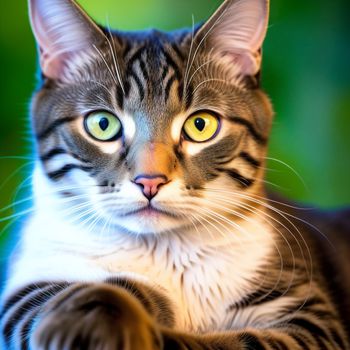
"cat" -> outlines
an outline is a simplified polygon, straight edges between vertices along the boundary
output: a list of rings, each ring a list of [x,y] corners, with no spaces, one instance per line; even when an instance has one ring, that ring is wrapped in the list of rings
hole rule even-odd
[[[205,24],[168,33],[155,30],[136,32],[112,31],[96,24],[74,0],[29,0],[31,25],[39,48],[41,82],[32,99],[31,114],[38,156],[33,176],[34,210],[22,228],[20,247],[14,253],[3,297],[1,316],[3,349],[61,350],[84,349],[92,350],[227,349],[283,350],[350,349],[348,338],[350,286],[346,286],[348,242],[346,238],[348,212],[338,214],[337,225],[332,225],[332,215],[310,211],[304,214],[291,205],[269,196],[264,187],[264,168],[273,111],[269,98],[260,87],[262,48],[268,25],[269,0],[225,0]],[[343,256],[332,253],[327,240],[307,222],[317,222],[330,241],[343,249]]]

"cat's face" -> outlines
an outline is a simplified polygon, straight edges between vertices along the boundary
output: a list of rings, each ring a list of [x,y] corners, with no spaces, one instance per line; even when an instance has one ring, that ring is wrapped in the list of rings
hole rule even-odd
[[[266,0],[226,1],[207,23],[198,29],[167,33],[152,31],[137,33],[111,33],[107,30],[101,31],[72,1],[44,0],[31,0],[32,25],[41,50],[41,66],[44,78],[42,87],[33,98],[32,114],[43,171],[52,190],[65,208],[82,220],[88,217],[105,226],[116,226],[126,231],[141,234],[170,232],[188,226],[194,226],[197,221],[214,222],[233,216],[242,218],[243,212],[251,210],[246,200],[248,194],[261,194],[264,173],[263,169],[266,144],[272,117],[272,111],[268,99],[256,86],[260,67],[260,50],[266,29],[268,10]]]

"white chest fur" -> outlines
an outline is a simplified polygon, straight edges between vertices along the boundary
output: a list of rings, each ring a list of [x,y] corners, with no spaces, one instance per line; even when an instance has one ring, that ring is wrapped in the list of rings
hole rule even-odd
[[[168,239],[153,240],[147,244],[140,240],[139,245],[136,249],[124,245],[117,253],[95,260],[100,266],[114,273],[123,271],[146,277],[149,283],[161,286],[168,291],[168,295],[176,306],[177,327],[184,330],[211,331],[219,329],[226,329],[230,327],[230,316],[227,311],[230,305],[242,298],[255,287],[253,282],[257,282],[259,268],[269,254],[268,240],[256,242],[255,247],[245,245],[243,241],[240,246],[237,236],[233,243],[226,237],[211,245],[201,242],[200,237],[188,239],[186,238],[172,237]]]
[[[185,230],[165,237],[133,237],[123,234],[116,234],[108,242],[93,236],[61,221],[46,211],[45,215],[34,215],[26,227],[24,234],[23,249],[13,271],[13,276],[10,285],[14,288],[34,280],[69,280],[100,281],[107,277],[121,274],[144,280],[153,285],[164,288],[176,307],[177,329],[202,331],[223,330],[232,327],[232,316],[226,311],[231,304],[238,301],[257,286],[258,270],[266,262],[273,248],[272,235],[261,221],[246,225],[239,231],[221,231],[221,234],[210,232],[199,226],[195,232]]]

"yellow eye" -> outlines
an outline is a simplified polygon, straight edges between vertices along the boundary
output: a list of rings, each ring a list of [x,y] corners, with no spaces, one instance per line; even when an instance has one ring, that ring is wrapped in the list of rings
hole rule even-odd
[[[204,142],[209,140],[215,137],[219,129],[220,124],[218,118],[214,115],[208,112],[200,112],[193,115],[187,119],[184,125],[184,131],[187,137],[191,140],[197,142]]]
[[[122,126],[120,121],[117,117],[110,113],[102,111],[94,112],[90,114],[85,118],[84,123],[84,127],[87,132],[91,137],[100,141],[113,141],[117,139],[121,136]]]

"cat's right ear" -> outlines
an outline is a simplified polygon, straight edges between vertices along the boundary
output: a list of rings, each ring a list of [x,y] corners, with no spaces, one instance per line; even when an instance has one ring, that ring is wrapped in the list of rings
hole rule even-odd
[[[105,41],[105,36],[99,27],[88,16],[74,0],[29,0],[30,19],[33,31],[40,50],[40,65],[43,73],[47,78],[60,80],[66,76],[69,69],[73,69],[72,64],[84,55],[88,55],[94,50],[94,46],[98,46]]]
[[[269,15],[269,0],[224,0],[221,6],[199,30],[196,35],[196,39],[200,46],[205,41],[208,50],[214,55],[219,58],[225,57],[228,65],[232,66],[236,74],[246,76],[256,76],[259,72],[261,68],[261,50],[267,31]]]

